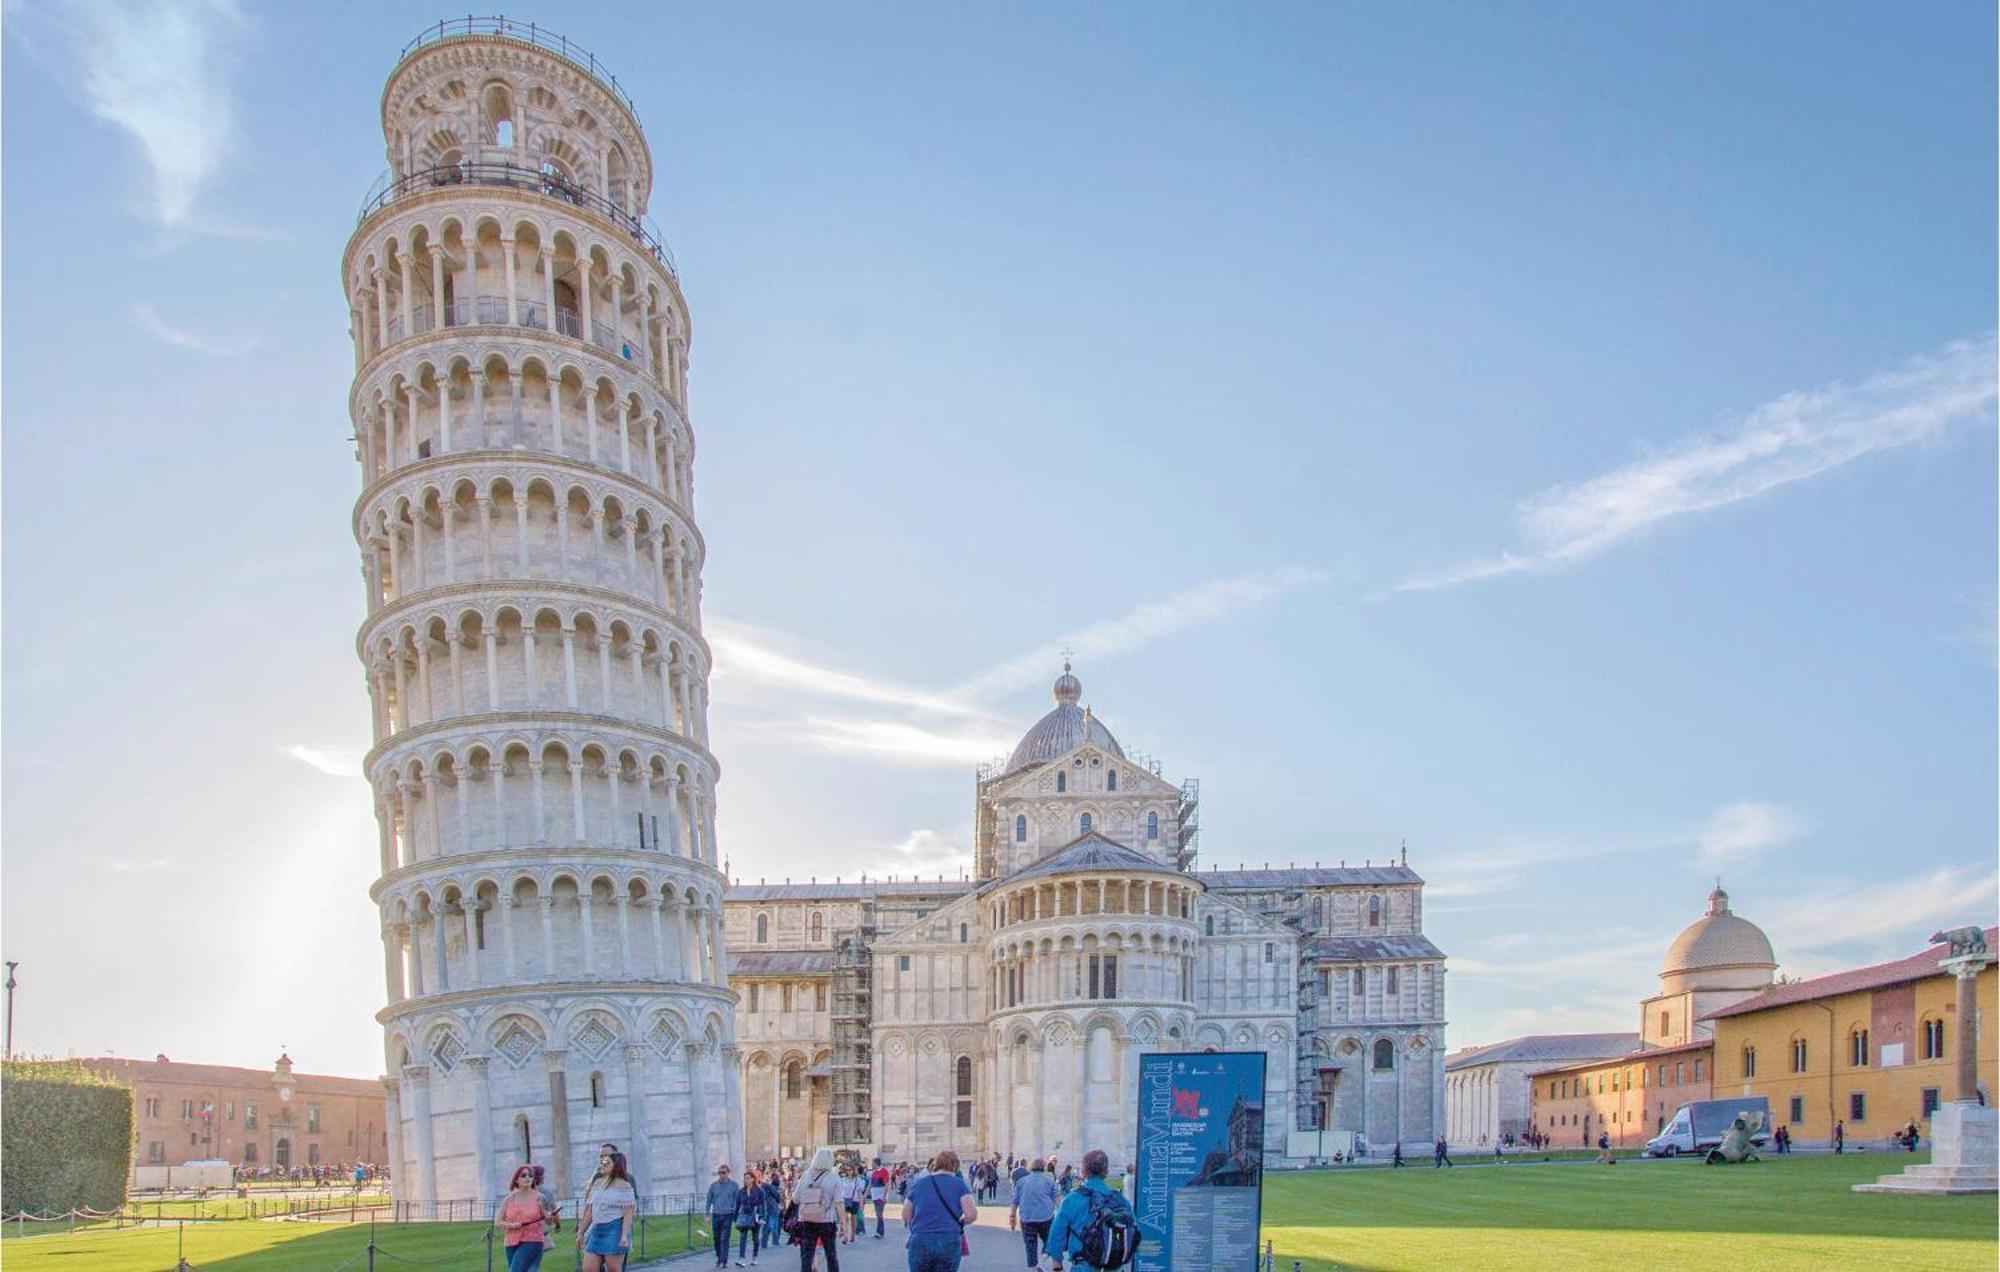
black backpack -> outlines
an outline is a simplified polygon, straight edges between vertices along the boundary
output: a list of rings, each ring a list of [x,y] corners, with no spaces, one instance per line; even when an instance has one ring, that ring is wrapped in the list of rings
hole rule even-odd
[[[1079,1247],[1077,1261],[1094,1268],[1115,1269],[1132,1262],[1138,1251],[1140,1236],[1134,1213],[1126,1199],[1118,1192],[1089,1189],[1088,1214],[1077,1236]]]

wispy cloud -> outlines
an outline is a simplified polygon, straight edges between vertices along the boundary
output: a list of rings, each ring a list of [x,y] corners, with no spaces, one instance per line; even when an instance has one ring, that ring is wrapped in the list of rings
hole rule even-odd
[[[1119,654],[1193,626],[1263,602],[1288,591],[1325,580],[1325,571],[1301,567],[1287,567],[1230,578],[1211,580],[1156,601],[1146,602],[1117,617],[1106,619],[1051,640],[979,672],[956,687],[953,694],[976,700],[1019,689],[1046,678],[1066,646],[1079,658],[1094,659]]]
[[[1733,430],[1686,439],[1656,455],[1578,483],[1553,486],[1526,500],[1516,512],[1522,546],[1435,573],[1413,577],[1395,586],[1397,592],[1434,590],[1573,562],[1597,554],[1651,526],[1747,500],[1821,474],[1868,455],[1933,439],[1955,424],[1990,417],[1996,396],[1994,334],[1957,343],[1860,382],[1791,393],[1755,409]]]
[[[737,728],[830,752],[871,758],[889,763],[960,768],[1004,753],[1018,732],[1018,723],[1002,718],[990,704],[1002,695],[1050,678],[1065,645],[1082,658],[1109,658],[1324,579],[1320,570],[1287,568],[1209,581],[1061,636],[977,672],[947,690],[916,687],[827,665],[783,650],[784,635],[733,621],[710,619],[706,628],[717,656],[716,691],[744,706],[767,705],[777,709],[776,718],[739,722]]]
[[[925,828],[917,828],[896,843],[874,852],[865,870],[869,875],[878,877],[884,875],[952,878],[970,870],[972,863],[970,847],[972,836],[970,824],[947,831]]]
[[[1844,947],[1869,947],[1886,957],[1918,952],[1935,925],[1970,923],[1992,926],[2000,893],[2000,875],[1989,863],[1937,867],[1880,880],[1826,879],[1810,890],[1787,898],[1767,914],[1749,915],[1770,935],[1781,962],[1794,971],[1794,951],[1820,951]]]
[[[280,748],[282,753],[326,775],[361,780],[363,753],[360,749],[335,746],[317,746],[302,744],[291,744]]]
[[[209,335],[170,323],[159,315],[149,302],[137,302],[130,307],[131,318],[141,330],[169,345],[212,356],[236,356],[254,351],[262,341],[253,333],[226,335]]]
[[[233,232],[201,223],[195,207],[202,188],[221,166],[233,128],[234,110],[228,87],[235,43],[246,23],[236,0],[72,0],[54,7],[9,6],[9,20],[46,18],[56,25],[65,52],[61,62],[92,115],[125,131],[136,142],[151,172],[148,213],[164,230]]]
[[[1698,851],[1702,860],[1713,865],[1739,863],[1796,840],[1807,829],[1803,820],[1789,810],[1777,804],[1752,801],[1740,801],[1718,808],[1703,826],[1698,834]]]

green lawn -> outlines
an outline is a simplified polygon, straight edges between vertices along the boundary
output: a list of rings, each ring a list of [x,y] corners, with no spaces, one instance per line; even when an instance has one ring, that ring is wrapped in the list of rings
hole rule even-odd
[[[1684,1269],[1740,1261],[1749,1269],[1825,1267],[1993,1270],[1997,1262],[1995,1197],[1921,1198],[1852,1193],[1849,1187],[1929,1157],[1870,1153],[1840,1157],[1799,1157],[1735,1167],[1707,1167],[1695,1161],[1531,1164],[1437,1170],[1425,1162],[1410,1169],[1267,1175],[1262,1234],[1273,1241],[1281,1271],[1299,1258],[1307,1269],[1559,1268]]]
[[[184,1248],[186,1260],[200,1272],[263,1272],[365,1269],[371,1225],[280,1221],[186,1223],[184,1232],[173,1227],[119,1230],[106,1226],[28,1236],[6,1243],[6,1272],[173,1272]],[[441,1272],[482,1272],[487,1266],[483,1223],[377,1225],[372,1232],[379,1248],[378,1270],[416,1265]],[[688,1223],[682,1216],[646,1218],[643,1248],[648,1257],[687,1250]],[[567,1228],[544,1265],[552,1272],[566,1272],[575,1262]],[[493,1267],[504,1268],[505,1260],[496,1235]],[[696,1229],[696,1247],[706,1247],[705,1229]],[[635,1233],[635,1262],[642,1246]]]

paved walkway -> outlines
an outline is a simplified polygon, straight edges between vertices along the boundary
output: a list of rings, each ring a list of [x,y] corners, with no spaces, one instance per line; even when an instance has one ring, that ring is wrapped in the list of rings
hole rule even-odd
[[[1007,1229],[1005,1203],[990,1203],[982,1209],[982,1219],[970,1229],[971,1254],[961,1263],[961,1272],[1026,1272],[1025,1252],[1020,1235]],[[838,1246],[841,1272],[905,1272],[908,1267],[902,1226],[890,1212],[883,1239],[865,1235],[852,1244]],[[799,1267],[796,1247],[784,1245],[765,1251],[756,1266],[767,1272],[791,1272]],[[712,1254],[706,1252],[651,1266],[689,1272],[713,1266]],[[824,1253],[816,1252],[816,1267],[826,1272]],[[735,1267],[733,1249],[730,1266]]]

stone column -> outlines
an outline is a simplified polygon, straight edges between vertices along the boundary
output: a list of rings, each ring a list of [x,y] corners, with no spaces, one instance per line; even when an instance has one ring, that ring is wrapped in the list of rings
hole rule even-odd
[[[570,1168],[571,1164],[570,1127],[565,1069],[566,1051],[544,1049],[543,1059],[548,1081],[551,1143],[547,1183],[558,1200],[571,1196]]]
[[[402,1152],[400,1082],[395,1078],[383,1076],[380,1080],[385,1092],[384,1137],[386,1154],[394,1172],[392,1182],[392,1197],[399,1201],[413,1200],[409,1192],[409,1182],[413,1177],[409,1170],[409,1165]]]
[[[1976,1104],[1978,1100],[1977,1048],[1979,1035],[1979,1010],[1976,990],[1979,973],[1988,965],[1986,959],[1975,956],[1944,960],[1944,965],[1951,969],[1956,978],[1956,1006],[1957,1028],[1954,1102]]]
[[[403,1091],[410,1106],[412,1124],[414,1180],[412,1201],[435,1204],[437,1197],[429,1085],[429,1067],[424,1065],[405,1066],[402,1076]]]

